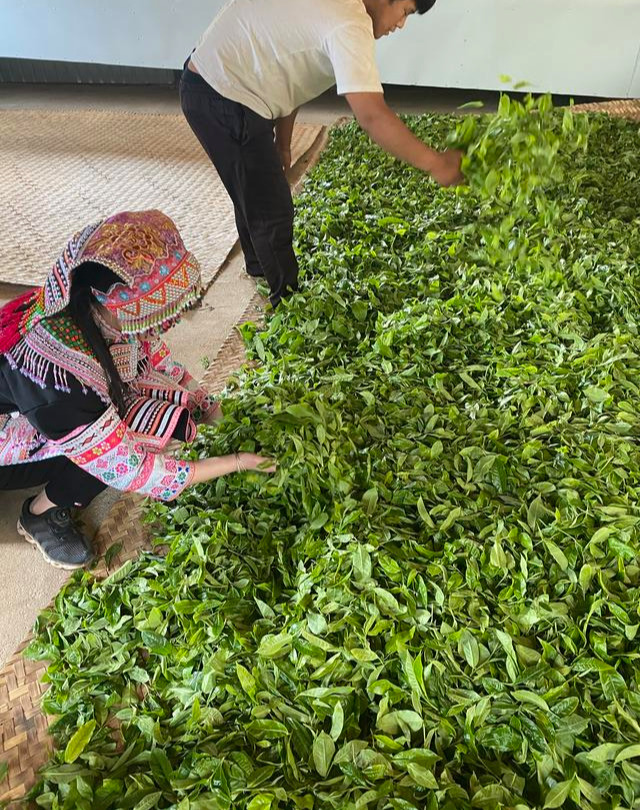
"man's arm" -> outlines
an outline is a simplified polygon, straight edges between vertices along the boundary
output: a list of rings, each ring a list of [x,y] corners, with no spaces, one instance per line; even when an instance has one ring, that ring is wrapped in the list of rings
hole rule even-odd
[[[290,169],[291,163],[291,142],[295,119],[298,111],[296,108],[289,116],[276,120],[275,127],[275,142],[282,161],[283,170],[286,172]]]
[[[346,93],[346,98],[358,122],[375,143],[391,155],[431,175],[435,181],[444,186],[456,185],[464,181],[460,169],[461,153],[456,150],[440,152],[429,147],[413,134],[388,106],[382,93]]]

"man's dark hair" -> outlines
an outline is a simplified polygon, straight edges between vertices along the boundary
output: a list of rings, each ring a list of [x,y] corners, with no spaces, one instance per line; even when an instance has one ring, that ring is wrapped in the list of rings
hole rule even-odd
[[[416,12],[419,14],[423,14],[430,10],[435,4],[436,0],[416,0]]]

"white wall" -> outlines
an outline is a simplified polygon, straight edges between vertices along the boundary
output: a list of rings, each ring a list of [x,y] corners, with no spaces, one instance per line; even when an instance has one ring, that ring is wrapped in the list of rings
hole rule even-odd
[[[180,67],[201,33],[211,20],[216,9],[222,6],[222,0],[0,0],[0,56],[6,57],[87,62],[145,67],[174,68]]]
[[[640,0],[440,0],[426,16],[410,18],[405,30],[379,43],[379,61],[383,82],[481,89],[501,89],[500,73],[531,82],[533,89],[580,95],[640,97]],[[169,68],[179,68],[191,48],[224,0],[0,0],[0,56]]]
[[[640,52],[639,52],[633,77],[630,88],[629,97],[634,98],[640,98]]]
[[[621,96],[639,95],[640,69],[633,84],[634,71],[640,56],[640,0],[440,0],[424,18],[411,17],[404,31],[380,43],[380,61],[386,82],[470,88],[501,89],[500,74],[511,75],[515,81],[526,80],[537,90],[580,95]]]

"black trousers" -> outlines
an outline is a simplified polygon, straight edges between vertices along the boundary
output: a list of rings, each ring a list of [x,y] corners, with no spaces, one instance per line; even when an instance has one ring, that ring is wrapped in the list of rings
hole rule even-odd
[[[274,122],[263,118],[242,104],[224,98],[201,77],[185,67],[180,83],[181,106],[188,123],[214,165],[234,205],[237,230],[249,272],[256,274],[263,273],[271,290],[270,301],[275,306],[288,292],[297,290],[298,267],[293,248],[293,204],[291,194],[274,141]]]
[[[48,460],[0,467],[0,491],[24,489],[44,485],[47,497],[59,507],[86,506],[108,486],[90,475],[64,456],[60,456]]]

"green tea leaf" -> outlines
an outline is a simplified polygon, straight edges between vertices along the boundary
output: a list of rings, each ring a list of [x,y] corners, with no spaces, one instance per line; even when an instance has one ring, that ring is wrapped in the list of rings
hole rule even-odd
[[[162,796],[162,792],[158,791],[149,794],[142,799],[134,806],[133,810],[150,810],[157,806]]]
[[[622,744],[608,743],[604,743],[586,752],[586,756],[595,762],[605,762],[615,760],[618,754],[627,747]]]
[[[370,554],[363,545],[359,545],[353,553],[353,570],[356,581],[363,582],[370,580],[372,571],[372,566]]]
[[[550,711],[549,705],[547,703],[542,697],[533,692],[522,690],[514,690],[512,694],[514,699],[520,702],[530,704],[546,712]]]
[[[382,731],[393,735],[397,733],[401,730],[403,724],[407,726],[411,731],[416,732],[423,728],[423,721],[419,714],[413,711],[403,710],[391,712],[378,719],[377,726]]]
[[[255,697],[256,687],[256,681],[252,674],[241,664],[237,662],[236,667],[236,672],[241,685],[244,691],[252,697]],[[262,654],[264,657],[264,650]]]
[[[553,808],[562,807],[568,797],[573,784],[573,780],[566,780],[555,785],[547,794],[545,800],[544,808]]]
[[[431,771],[416,763],[410,762],[407,766],[408,773],[415,783],[420,787],[435,790],[439,789],[438,783]]]
[[[65,748],[64,759],[65,763],[71,763],[75,762],[85,749],[89,743],[94,733],[96,726],[96,721],[92,719],[81,726],[73,735]]]
[[[270,810],[273,804],[274,796],[265,793],[261,793],[251,799],[247,806],[247,810]]]
[[[279,658],[289,653],[292,645],[292,637],[287,633],[281,633],[279,634],[268,634],[263,637],[256,653],[263,658]]]
[[[640,744],[635,744],[626,747],[616,755],[615,760],[616,763],[627,760],[633,758],[640,758]]]
[[[589,400],[595,403],[601,403],[609,399],[609,395],[607,391],[595,386],[588,386],[585,390],[585,394]]]
[[[378,491],[376,487],[372,487],[364,493],[362,500],[364,509],[366,514],[372,515],[376,508],[378,501]]]
[[[333,713],[330,735],[334,741],[337,741],[342,733],[344,722],[344,711],[340,701],[335,705]]]
[[[335,745],[333,739],[323,731],[314,739],[313,750],[313,758],[316,769],[322,778],[326,777],[330,769],[332,760],[335,753]]]
[[[118,543],[111,544],[105,553],[104,558],[106,567],[110,568],[112,562],[115,557],[119,554],[123,547],[123,544],[120,542],[116,542]]]

